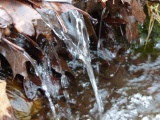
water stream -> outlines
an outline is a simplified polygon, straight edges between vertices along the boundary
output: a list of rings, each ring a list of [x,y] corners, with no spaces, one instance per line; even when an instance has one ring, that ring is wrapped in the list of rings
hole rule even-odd
[[[144,49],[144,45],[132,44],[129,45],[123,41],[119,41],[120,37],[114,40],[103,39],[108,43],[103,47],[101,46],[102,42],[101,36],[102,18],[100,22],[99,39],[97,50],[91,49],[90,51],[89,44],[90,40],[85,26],[83,15],[77,11],[70,11],[66,13],[61,13],[60,16],[67,31],[63,31],[62,26],[58,20],[54,10],[38,9],[37,11],[40,13],[45,23],[52,29],[55,36],[53,38],[54,42],[51,40],[45,44],[41,43],[46,47],[39,49],[44,54],[38,60],[27,51],[22,54],[30,61],[32,66],[27,67],[28,75],[37,75],[40,79],[39,84],[35,84],[32,80],[27,80],[27,87],[25,90],[23,78],[17,78],[13,81],[7,78],[7,89],[10,93],[11,97],[10,102],[15,111],[16,117],[19,119],[31,120],[42,119],[50,120],[54,119],[59,120],[134,120],[160,120],[160,42],[154,41],[148,41],[148,45],[146,51]],[[3,73],[9,70],[9,75],[11,76],[10,66],[4,62],[6,59],[1,56],[0,65],[2,66],[0,73],[3,77]],[[35,92],[33,101],[29,101],[26,97],[26,89],[30,89],[28,93]],[[65,51],[67,53],[58,53],[59,46],[64,45]],[[76,79],[69,79],[70,75],[67,76],[67,72],[75,75]],[[63,65],[63,57],[66,59],[65,63],[69,70],[66,70]],[[56,46],[56,41],[64,43]],[[5,70],[2,69],[5,66],[9,67]],[[17,88],[14,84],[17,82]],[[95,76],[99,79],[98,80],[94,78]],[[41,40],[46,38],[40,38]]]
[[[98,110],[100,113],[103,112],[103,105],[101,99],[101,98],[98,93],[98,90],[95,78],[91,64],[91,61],[89,49],[89,37],[86,29],[85,26],[83,15],[81,14],[77,11],[71,11],[67,13],[62,13],[61,16],[67,29],[67,33],[63,32],[60,28],[62,27],[58,23],[57,19],[53,10],[46,11],[46,13],[43,12],[39,10],[39,12],[44,20],[59,38],[63,40],[67,47],[69,52],[76,58],[81,59],[84,63],[86,67],[88,73],[95,95],[98,106]],[[55,23],[56,21],[56,25]]]
[[[52,97],[55,98],[57,97],[59,93],[59,89],[60,89],[58,84],[55,84],[53,85],[51,77],[52,76],[50,64],[51,64],[48,56],[46,55],[44,59],[44,61],[42,65],[38,65],[36,64],[38,63],[34,62],[31,63],[35,70],[36,75],[39,76],[40,79],[42,83],[42,88],[45,92],[45,94],[49,102],[50,106],[53,116],[55,116],[55,118],[57,114],[56,113],[55,107],[53,102],[52,101]],[[26,57],[27,58],[31,61],[33,61],[31,57],[25,52],[24,53],[24,54]]]

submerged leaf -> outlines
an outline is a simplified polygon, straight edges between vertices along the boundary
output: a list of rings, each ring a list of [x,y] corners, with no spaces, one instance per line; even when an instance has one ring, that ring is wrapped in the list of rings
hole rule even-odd
[[[33,115],[39,111],[41,108],[42,110],[42,104],[41,106],[40,102],[42,102],[43,101],[38,101],[39,98],[32,99],[34,100],[32,101],[28,100],[24,93],[21,77],[20,78],[16,77],[17,78],[13,81],[12,81],[9,79],[7,79],[7,93],[8,97],[10,100],[10,102],[14,110],[14,112],[18,120],[30,120],[31,116],[32,115]],[[39,104],[36,109],[38,111],[33,111],[31,110],[36,108],[33,108],[34,102],[38,102],[35,104],[38,104],[39,103]]]

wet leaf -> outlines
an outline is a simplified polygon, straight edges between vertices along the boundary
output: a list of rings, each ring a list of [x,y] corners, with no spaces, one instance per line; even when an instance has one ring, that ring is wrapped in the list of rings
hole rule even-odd
[[[2,80],[0,80],[0,119],[3,120],[16,120],[16,119],[13,114],[13,110],[12,109],[8,98],[6,92],[6,82]]]
[[[29,4],[21,2],[14,0],[15,1],[11,0],[2,0],[4,1],[0,1],[0,7],[6,10],[7,12],[8,14],[7,15],[6,13],[4,17],[3,15],[3,19],[6,18],[8,18],[8,15],[9,14],[10,15],[13,20],[13,23],[16,29],[21,33],[23,33],[31,36],[35,35],[35,31],[33,26],[32,24],[32,20],[37,19],[41,19],[41,17],[37,12],[37,11],[32,8]],[[1,10],[2,12],[2,9]]]
[[[129,42],[133,41],[131,40],[133,39],[138,40],[138,33],[139,35],[138,30],[136,26],[136,20],[134,16],[133,15],[129,15],[131,14],[127,12],[126,9],[122,8],[121,10],[121,14],[122,14],[124,21],[125,19],[126,25],[126,37]]]
[[[0,53],[6,58],[10,65],[12,69],[13,73],[13,77],[17,76],[16,75],[16,74],[20,74],[21,75],[25,78],[28,78],[28,76],[26,68],[26,62],[29,61],[33,62],[34,61],[30,58],[27,58],[22,51],[20,51],[16,49],[14,49],[5,43],[2,43],[1,41],[0,46]]]
[[[39,98],[36,98],[31,101],[29,100],[28,99],[25,94],[23,89],[23,85],[22,85],[23,83],[21,79],[17,77],[14,81],[12,81],[8,79],[7,80],[7,93],[10,100],[10,102],[14,110],[15,114],[18,120],[19,119],[27,119],[27,120],[31,118],[31,114],[32,115],[36,113],[41,109],[42,109],[41,101],[42,102]],[[34,106],[36,103],[37,107],[35,109]]]
[[[143,24],[144,20],[145,20],[146,16],[144,12],[141,4],[139,0],[122,0],[123,2],[127,2],[131,7],[132,14],[135,18],[136,20],[142,24]]]
[[[139,33],[135,23],[132,23],[126,26],[126,37],[129,42],[133,41],[131,40],[133,39],[138,40],[138,37]]]
[[[24,84],[23,82],[25,92],[27,97],[30,99],[33,99],[34,98],[36,94],[36,90],[40,87],[37,87],[41,85],[41,81],[40,80],[37,76],[35,78],[35,75],[28,74],[28,72],[26,64],[28,62],[30,62],[34,67],[35,63],[34,64],[35,60],[33,60],[28,54],[23,51],[18,50],[10,46],[5,43],[2,43],[1,41],[0,46],[0,52],[7,60],[11,67],[13,73],[13,77],[14,79],[17,74],[18,74],[24,77]]]
[[[52,30],[48,27],[49,26],[45,24],[43,20],[39,19],[38,20],[34,20],[33,23],[34,26],[36,31],[36,36],[37,38],[40,34],[45,36],[48,40],[53,40]]]
[[[23,88],[21,86],[17,86],[17,85],[13,83],[9,83],[8,87],[7,88],[7,92],[10,99],[11,104],[14,110],[15,109],[17,111],[22,112],[28,115],[29,115],[31,107],[33,103],[28,101],[29,100],[25,97],[24,93],[21,92]]]

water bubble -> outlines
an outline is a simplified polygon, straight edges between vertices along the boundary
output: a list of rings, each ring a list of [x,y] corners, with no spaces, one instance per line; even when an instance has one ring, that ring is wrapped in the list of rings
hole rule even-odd
[[[98,20],[93,18],[92,17],[92,22],[94,25],[98,24]]]

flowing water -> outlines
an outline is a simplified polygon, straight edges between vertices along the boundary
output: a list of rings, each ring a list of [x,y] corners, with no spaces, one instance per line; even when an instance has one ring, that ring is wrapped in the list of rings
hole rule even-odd
[[[35,70],[36,75],[39,76],[40,79],[42,83],[42,88],[45,92],[46,97],[47,97],[50,105],[51,111],[52,109],[53,116],[57,117],[56,116],[56,112],[54,104],[53,105],[52,98],[50,97],[56,98],[58,96],[59,90],[60,89],[58,84],[55,84],[53,85],[51,77],[52,76],[50,64],[51,64],[48,56],[45,56],[44,61],[42,65],[37,65],[37,63],[35,62],[30,63],[32,64]],[[26,57],[27,58],[31,61],[33,61],[31,57],[25,52],[24,53],[24,54]]]
[[[101,53],[97,58],[97,51],[91,51],[92,65],[93,70],[96,71],[97,67],[97,60],[100,64],[100,73],[98,74],[99,78],[99,95],[100,95],[104,105],[104,114],[103,112],[100,119],[97,110],[96,100],[95,98],[91,83],[89,82],[87,73],[83,69],[83,64],[80,60],[75,59],[67,63],[69,66],[78,77],[73,86],[71,86],[63,91],[64,96],[65,100],[64,99],[60,99],[53,103],[52,95],[49,91],[49,87],[47,87],[46,92],[46,97],[49,92],[48,99],[52,101],[49,104],[46,100],[45,105],[53,106],[52,110],[55,111],[56,117],[54,116],[55,119],[59,119],[61,120],[65,119],[72,120],[93,120],[97,119],[104,120],[129,120],[127,119],[136,120],[159,120],[160,118],[160,82],[160,49],[155,47],[159,44],[152,43],[153,48],[150,48],[151,52],[145,55],[142,51],[145,46],[139,46],[133,47],[137,49],[127,48],[124,50],[119,48],[124,46],[120,44],[112,47],[107,47],[109,52],[108,57],[112,58],[110,62],[110,67]],[[44,110],[43,113],[39,113],[35,116],[30,119],[38,119],[47,114],[49,115],[43,119],[52,119],[52,113],[50,109],[48,110]],[[11,100],[11,103],[14,108],[18,106],[18,110],[23,110],[22,106],[19,106],[20,103],[25,107],[25,110],[27,110],[27,105],[24,101],[20,102],[13,102],[16,100]],[[48,85],[48,83],[43,83],[44,85]],[[115,51],[119,52],[115,55],[115,53]],[[111,57],[114,55],[116,56],[113,58]],[[39,70],[43,69],[41,67]],[[46,79],[46,77],[43,78]]]
[[[61,67],[56,69],[58,71],[62,74],[61,77],[61,83],[63,88],[63,96],[59,95],[59,91],[60,87],[57,83],[53,84],[51,78],[52,74],[51,69],[51,62],[47,54],[45,54],[43,64],[37,66],[35,62],[31,63],[35,70],[37,76],[39,76],[42,82],[42,87],[49,102],[48,104],[45,102],[40,111],[32,115],[29,119],[42,119],[79,120],[93,120],[97,119],[104,120],[160,120],[160,55],[160,50],[159,43],[148,43],[151,47],[147,48],[152,51],[146,53],[148,54],[144,54],[144,46],[138,45],[133,47],[127,47],[120,43],[109,46],[102,51],[98,49],[98,52],[93,50],[89,51],[89,38],[87,33],[82,15],[76,11],[72,11],[67,13],[60,14],[63,20],[67,29],[67,33],[61,31],[61,25],[57,21],[54,11],[50,10],[45,13],[39,10],[44,20],[59,38],[63,40],[66,45],[69,52],[73,55],[74,59],[67,63],[75,75],[78,76],[74,82],[73,86],[68,84],[67,78],[63,72]],[[19,110],[23,110],[23,106],[27,107],[24,102],[16,102],[13,98],[11,101],[12,106],[16,109],[17,105]],[[23,54],[31,61],[33,61],[27,53]],[[52,51],[58,61],[58,57],[53,48]],[[48,106],[50,107],[51,111],[44,108]],[[110,61],[110,65],[107,63],[106,58]],[[54,98],[59,97],[58,100],[54,100]],[[99,78],[97,82],[95,76]],[[23,103],[22,107],[18,104]],[[94,74],[94,71],[99,71]],[[104,57],[104,50],[106,54]],[[80,58],[83,62],[83,63],[79,60]],[[58,63],[60,67],[60,60]],[[42,101],[45,101],[43,98]],[[28,110],[29,112],[32,110]]]
[[[81,14],[77,11],[71,11],[67,13],[62,14],[61,16],[68,31],[67,32],[67,33],[60,31],[62,30],[57,28],[62,26],[59,25],[59,23],[57,27],[54,22],[57,21],[54,11],[49,10],[45,14],[40,11],[39,12],[41,13],[42,17],[44,20],[54,32],[58,37],[64,41],[67,47],[69,52],[76,58],[81,59],[84,63],[86,68],[92,85],[95,95],[98,106],[98,109],[100,113],[103,112],[103,105],[101,99],[101,98],[98,93],[98,89],[96,83],[96,82],[92,68],[91,63],[91,61],[89,49],[89,37],[87,31],[85,27],[85,24],[83,19],[83,15]]]

